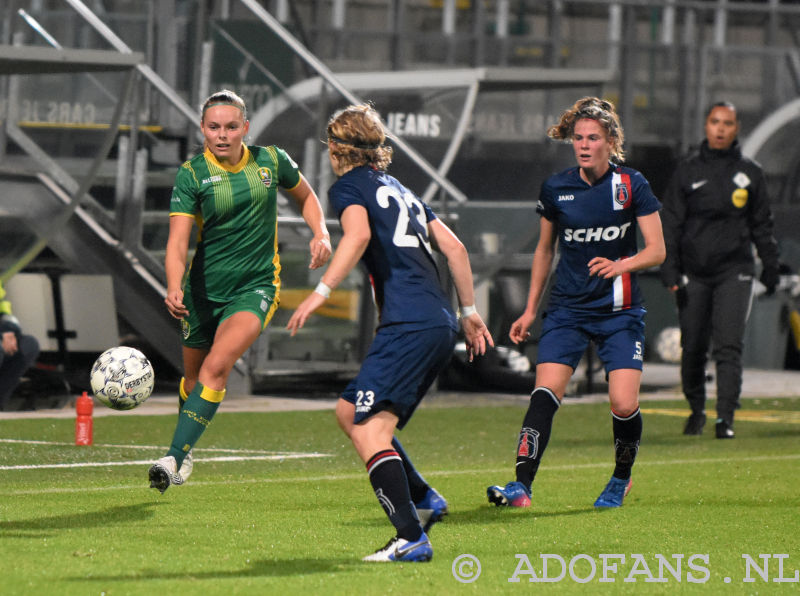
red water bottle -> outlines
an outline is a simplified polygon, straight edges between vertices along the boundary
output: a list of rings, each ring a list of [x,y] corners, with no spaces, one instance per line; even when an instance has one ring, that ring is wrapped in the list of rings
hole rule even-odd
[[[93,421],[92,417],[93,409],[93,400],[88,395],[85,390],[82,395],[76,400],[76,412],[77,414],[75,432],[75,445],[92,445],[93,439]]]

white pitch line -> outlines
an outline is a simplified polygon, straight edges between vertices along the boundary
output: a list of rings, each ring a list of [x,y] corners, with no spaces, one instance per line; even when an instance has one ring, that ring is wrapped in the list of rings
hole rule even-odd
[[[82,462],[58,464],[48,464],[0,466],[0,470],[24,470],[57,469],[118,466],[143,465],[153,464],[152,460],[130,460],[128,461],[104,462]],[[229,456],[207,457],[200,459],[195,459],[195,462],[225,462],[248,461],[262,461],[292,459],[315,458],[332,457],[328,454],[316,453],[286,453],[282,454],[261,455],[239,456]]]
[[[237,449],[225,448],[204,447],[198,451],[207,452],[232,453],[241,453],[271,455],[278,455],[285,452],[264,450]],[[40,445],[51,446],[76,446],[71,442],[62,442],[20,439],[16,439],[0,438],[0,443]],[[165,446],[141,445],[103,444],[97,443],[90,446],[95,447],[127,449],[164,450]]]
[[[364,476],[363,472],[350,474],[322,475],[309,477],[281,478],[264,477],[266,478],[228,479],[224,481],[191,481],[190,486],[241,485],[283,483],[313,483],[327,481],[361,480]],[[783,461],[800,459],[800,453],[789,455],[743,457],[734,459],[726,458],[707,458],[695,460],[666,460],[642,462],[638,465],[649,465],[726,464],[736,464],[746,461],[752,462],[765,461]],[[77,493],[122,490],[141,490],[143,485],[120,485],[97,487],[63,488],[56,487],[45,489],[0,491],[0,496],[15,496],[53,494],[73,494]],[[425,471],[425,476],[438,477],[496,474],[509,471],[505,468],[489,468],[485,469]],[[608,467],[608,462],[596,462],[598,463],[576,464],[553,466],[543,466],[543,469],[554,471],[568,471],[572,470]],[[216,461],[216,458],[209,458],[197,461]],[[316,454],[317,457],[325,457],[325,454]],[[74,464],[79,467],[87,464]],[[109,465],[97,463],[96,466]],[[242,458],[243,461],[251,458]]]

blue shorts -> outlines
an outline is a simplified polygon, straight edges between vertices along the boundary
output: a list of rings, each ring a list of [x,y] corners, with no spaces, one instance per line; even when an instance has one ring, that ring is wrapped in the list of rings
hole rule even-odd
[[[355,406],[354,423],[359,423],[382,410],[390,410],[399,417],[397,428],[402,429],[437,376],[450,360],[455,346],[456,332],[449,327],[441,326],[427,329],[405,332],[390,328],[382,328],[378,330],[357,376],[346,388],[341,397]]]
[[[603,363],[607,375],[611,370],[624,369],[633,369],[642,370],[644,353],[644,316],[646,312],[643,307],[610,313],[588,313],[565,309],[556,309],[545,313],[538,348],[537,363],[561,363],[576,368],[587,348],[590,340],[597,346],[598,356]]]

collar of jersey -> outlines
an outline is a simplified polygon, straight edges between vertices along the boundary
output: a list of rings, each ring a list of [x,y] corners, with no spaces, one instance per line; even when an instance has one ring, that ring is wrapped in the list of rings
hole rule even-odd
[[[250,152],[247,146],[243,145],[244,149],[242,157],[238,163],[232,166],[220,163],[210,149],[206,148],[204,154],[207,160],[211,161],[214,165],[231,173],[237,173],[243,169],[248,162],[250,156]]]
[[[593,184],[589,184],[581,177],[580,172],[580,166],[574,166],[573,169],[574,175],[585,185],[592,187],[599,185],[605,179],[615,173],[619,170],[619,164],[614,163],[609,161],[609,167],[607,171]]]

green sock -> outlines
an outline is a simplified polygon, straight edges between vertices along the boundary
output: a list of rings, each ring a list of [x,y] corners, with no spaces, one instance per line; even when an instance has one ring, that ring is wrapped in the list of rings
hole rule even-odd
[[[225,395],[225,390],[217,391],[204,387],[199,381],[186,400],[179,414],[178,421],[170,448],[167,455],[175,457],[179,469],[186,455],[193,447],[211,421]]]

